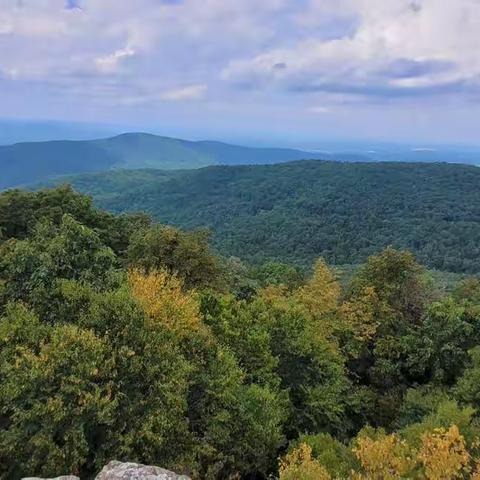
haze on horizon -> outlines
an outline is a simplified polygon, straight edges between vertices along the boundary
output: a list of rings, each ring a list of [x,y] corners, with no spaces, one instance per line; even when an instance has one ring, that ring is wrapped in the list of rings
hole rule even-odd
[[[109,0],[0,0],[0,118],[9,120],[50,120],[128,126],[135,129],[201,138],[260,139],[300,145],[319,139],[383,140],[416,143],[478,143],[478,120],[480,113],[480,1],[476,0],[229,0],[136,0],[132,3]]]

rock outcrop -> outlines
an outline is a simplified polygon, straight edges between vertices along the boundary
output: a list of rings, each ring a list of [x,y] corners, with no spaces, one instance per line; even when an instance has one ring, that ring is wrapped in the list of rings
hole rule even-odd
[[[96,480],[190,480],[190,477],[183,475],[177,475],[176,473],[154,466],[149,466],[133,463],[124,463],[116,461],[112,461],[102,469],[102,471],[97,475]]]
[[[79,477],[71,475],[67,475],[65,476],[61,476],[50,479],[47,480],[80,480]],[[25,477],[21,480],[45,480],[38,477]]]
[[[95,480],[192,480],[187,475],[179,475],[171,471],[155,466],[148,466],[129,462],[125,463],[117,461],[112,461],[107,465],[105,466],[97,476]],[[79,477],[69,475],[67,476],[62,476],[50,479],[43,479],[36,477],[26,477],[21,480],[80,480]]]

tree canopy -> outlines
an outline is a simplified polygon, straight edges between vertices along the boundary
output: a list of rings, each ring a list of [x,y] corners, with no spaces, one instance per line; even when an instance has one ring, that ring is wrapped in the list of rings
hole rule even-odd
[[[0,196],[0,223],[3,234],[0,246],[0,478],[15,479],[35,475],[54,477],[68,472],[88,478],[112,458],[164,466],[198,479],[414,479],[480,478],[480,386],[480,281],[471,277],[449,292],[438,288],[411,252],[388,247],[369,257],[347,282],[340,283],[336,272],[320,257],[308,274],[298,268],[274,262],[251,267],[236,259],[219,257],[212,252],[205,231],[186,232],[152,222],[146,215],[118,216],[96,209],[89,199],[65,187],[38,192],[11,191]]]

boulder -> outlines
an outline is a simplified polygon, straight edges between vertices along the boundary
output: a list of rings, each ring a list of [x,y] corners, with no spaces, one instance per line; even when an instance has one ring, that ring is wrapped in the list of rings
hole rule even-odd
[[[61,476],[50,479],[42,479],[38,477],[25,477],[21,479],[23,480],[80,480],[79,477],[71,475],[67,475],[65,476]]]
[[[183,475],[179,475],[173,472],[154,466],[149,466],[133,463],[124,463],[116,461],[112,461],[107,465],[106,465],[98,475],[95,480],[190,480],[190,477]]]

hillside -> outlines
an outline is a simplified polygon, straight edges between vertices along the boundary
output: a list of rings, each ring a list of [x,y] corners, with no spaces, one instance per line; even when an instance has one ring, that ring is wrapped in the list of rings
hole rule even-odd
[[[350,154],[325,154],[305,152],[300,150],[276,148],[251,148],[210,141],[195,142],[141,133],[129,133],[110,138],[95,140],[34,142],[0,146],[0,190],[46,180],[52,177],[121,168],[191,169],[211,165],[266,164],[283,162],[308,158],[315,159],[321,158],[352,161],[365,159],[363,157]]]
[[[165,172],[152,170],[107,172],[78,176],[68,179],[77,190],[93,195],[97,205],[115,212],[146,211],[159,220],[186,228],[207,227],[214,232],[213,243],[222,254],[237,256],[254,264],[270,259],[308,266],[317,256],[323,256],[332,264],[355,264],[363,261],[370,255],[389,245],[412,250],[420,261],[430,267],[446,271],[480,273],[480,169],[466,165],[411,163],[343,163],[320,161],[305,161],[268,166],[211,167],[181,172]]]

